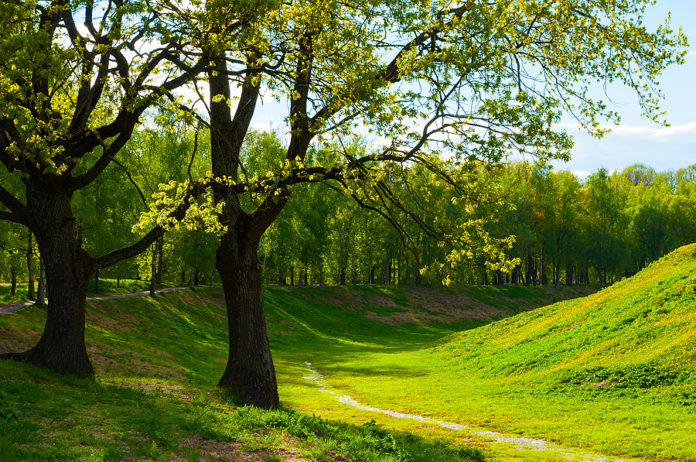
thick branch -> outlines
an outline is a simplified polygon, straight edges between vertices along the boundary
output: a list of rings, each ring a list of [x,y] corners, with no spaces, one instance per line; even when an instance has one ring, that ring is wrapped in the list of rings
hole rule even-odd
[[[159,226],[158,225],[137,242],[127,247],[119,249],[94,259],[94,269],[100,269],[111,266],[121,261],[135,256],[141,253],[159,237],[165,233],[165,229]]]
[[[8,208],[11,212],[20,216],[25,216],[27,208],[13,195],[3,187],[0,184],[0,202]]]
[[[2,211],[0,211],[0,220],[2,220],[14,222],[20,224],[26,225],[26,223],[21,217],[14,213]]]
[[[117,250],[93,259],[94,265],[94,269],[99,269],[114,265],[119,262],[137,255],[144,251],[151,244],[158,238],[164,234],[166,230],[161,226],[158,225],[150,231],[138,241],[131,245]],[[180,220],[184,218],[192,202],[204,192],[209,185],[207,182],[201,182],[192,186],[180,204],[170,213],[169,218],[176,220]]]

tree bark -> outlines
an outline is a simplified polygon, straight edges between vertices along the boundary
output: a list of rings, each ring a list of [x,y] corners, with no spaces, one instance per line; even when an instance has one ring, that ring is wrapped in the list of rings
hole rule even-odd
[[[40,306],[45,306],[45,301],[46,273],[44,261],[40,255],[39,261],[39,265],[40,271],[39,280],[37,288],[36,300],[36,304]]]
[[[156,241],[156,246],[158,257],[157,269],[156,276],[156,282],[159,286],[162,284],[163,264],[163,240],[164,236],[160,236]]]
[[[353,285],[357,284],[356,261],[356,256],[355,233],[356,235],[355,229],[353,229],[352,240],[352,245],[351,268],[351,275],[352,283]]]
[[[151,262],[151,276],[149,288],[149,296],[154,297],[156,292],[157,276],[158,246],[156,242],[153,246]]]
[[[12,296],[16,295],[17,281],[17,275],[16,270],[13,264],[12,263],[10,267],[11,279],[11,286],[10,293]]]
[[[48,304],[46,322],[41,338],[35,346],[26,352],[9,354],[4,356],[14,359],[23,360],[41,367],[51,368],[61,372],[82,375],[93,375],[93,369],[88,358],[84,337],[85,327],[85,305],[87,286],[92,269],[92,259],[78,246],[75,230],[75,222],[70,205],[71,195],[59,190],[52,190],[43,184],[35,185],[29,183],[28,188],[29,208],[39,211],[34,217],[34,234],[40,250],[47,277]]]
[[[220,242],[216,256],[216,265],[224,290],[228,316],[229,342],[228,361],[227,366],[218,386],[229,388],[241,398],[254,405],[265,408],[276,408],[279,403],[275,373],[268,341],[262,295],[262,270],[257,254],[259,240],[237,230],[229,229]]]

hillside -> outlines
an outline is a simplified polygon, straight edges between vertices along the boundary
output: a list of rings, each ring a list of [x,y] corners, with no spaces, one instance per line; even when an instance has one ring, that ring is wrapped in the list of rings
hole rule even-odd
[[[687,381],[694,374],[696,366],[696,244],[681,248],[649,266],[638,274],[584,298],[555,304],[497,322],[481,328],[459,334],[433,350],[447,353],[455,361],[489,375],[541,376],[546,375],[562,376],[562,383],[592,385],[592,380],[602,384],[597,386],[613,388],[639,387],[644,388]]]
[[[694,344],[696,336],[696,246],[686,246],[660,260],[633,277],[596,293],[592,287],[480,287],[456,289],[370,286],[297,288],[273,287],[264,290],[269,331],[283,407],[295,409],[269,413],[241,408],[214,388],[227,358],[225,322],[220,289],[197,289],[135,299],[92,301],[88,307],[87,342],[97,373],[96,382],[66,379],[19,364],[0,360],[0,410],[10,416],[0,422],[0,449],[39,459],[55,456],[90,459],[92,453],[111,461],[124,457],[179,460],[199,457],[263,460],[335,460],[422,461],[479,460],[481,453],[461,445],[482,449],[488,460],[508,461],[561,460],[696,460],[694,403],[696,399]],[[0,352],[29,346],[38,338],[44,312],[34,307],[12,315],[0,316]]]
[[[325,380],[323,385],[333,387],[362,405],[392,410],[470,426],[474,431],[463,432],[469,439],[487,446],[502,440],[486,433],[491,430],[505,433],[508,441],[519,435],[553,441],[557,450],[572,447],[590,454],[602,453],[607,459],[585,457],[581,460],[670,460],[696,460],[696,449],[693,438],[696,431],[696,245],[680,248],[634,276],[586,297],[557,303],[445,337],[430,345],[396,351],[346,352],[310,361]],[[520,456],[512,448],[501,448],[494,453],[501,460],[520,460]],[[551,454],[527,455],[526,460],[556,460]],[[336,418],[343,412],[338,405],[323,414]]]
[[[96,372],[96,381],[55,375],[23,364],[0,360],[0,450],[3,460],[113,460],[132,459],[213,460],[404,460],[480,460],[481,453],[457,444],[441,443],[400,432],[389,432],[377,426],[362,426],[372,418],[361,417],[352,425],[332,422],[289,411],[265,412],[236,406],[230,397],[221,396],[214,386],[222,371],[226,356],[226,325],[220,289],[196,289],[148,297],[87,302],[87,344]],[[371,287],[271,288],[266,290],[269,330],[278,369],[282,395],[286,404],[303,397],[293,392],[292,384],[302,377],[296,357],[325,347],[326,340],[341,335],[341,345],[361,345],[361,335],[380,342],[416,345],[436,339],[459,328],[474,325],[546,303],[549,299],[572,296],[591,289],[554,290],[534,288],[482,288],[439,292],[439,304],[433,304],[428,311],[419,308],[437,294],[437,290]],[[0,316],[0,352],[25,349],[38,340],[45,313],[35,306],[18,313]],[[505,308],[496,308],[493,303],[501,293],[510,301]],[[393,316],[406,311],[412,313],[404,326]],[[425,318],[434,327],[437,317],[441,329],[422,329]],[[315,402],[312,396],[305,396],[305,404]]]

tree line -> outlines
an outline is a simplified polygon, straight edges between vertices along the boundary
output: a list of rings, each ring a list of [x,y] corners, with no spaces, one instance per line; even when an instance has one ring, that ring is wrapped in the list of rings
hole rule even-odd
[[[478,254],[452,262],[444,243],[429,235],[403,213],[399,216],[401,232],[381,216],[331,188],[297,186],[291,199],[260,241],[259,257],[264,283],[299,286],[360,284],[567,284],[608,284],[639,271],[647,264],[681,245],[696,242],[696,165],[676,171],[659,172],[640,163],[612,173],[602,169],[582,179],[567,171],[520,162],[481,171],[488,181],[501,185],[502,200],[489,211],[485,225],[492,236],[514,236],[514,241],[505,251],[505,258],[515,263],[505,272],[487,265],[485,255]],[[125,151],[120,166],[113,165],[94,183],[75,197],[78,241],[90,252],[108,252],[138,238],[137,222],[161,184],[184,179],[191,170],[200,177],[209,154],[204,135],[197,142],[195,133],[182,127],[177,130],[140,130]],[[92,289],[99,293],[99,277],[149,280],[154,290],[158,284],[183,285],[213,284],[216,280],[215,253],[219,236],[201,224],[190,223],[161,235],[144,253],[93,274]],[[30,281],[28,298],[42,300],[45,293],[45,270],[32,233],[23,226],[0,221],[0,277],[14,288],[18,281]],[[453,190],[430,184],[422,219],[431,225],[457,214]],[[248,140],[247,155],[259,156],[261,150],[268,160],[282,150],[282,142],[275,133],[254,132]],[[406,203],[412,191],[405,186],[397,189]],[[198,143],[199,157],[187,162],[194,143]],[[249,169],[264,169],[263,162]]]
[[[264,238],[262,248],[265,282],[294,285],[364,283],[377,284],[439,284],[443,282],[462,284],[608,284],[635,273],[652,261],[680,246],[696,241],[696,165],[676,171],[660,172],[640,164],[609,173],[605,168],[581,179],[570,172],[520,163],[512,163],[485,173],[494,181],[505,185],[508,200],[491,213],[486,225],[491,235],[514,236],[514,241],[506,251],[506,258],[516,262],[508,271],[500,271],[487,264],[485,255],[476,254],[467,259],[454,261],[448,257],[445,244],[439,242],[402,217],[416,252],[390,224],[329,189],[307,189],[296,195]],[[451,191],[432,187],[423,219],[432,222],[454,215]],[[401,188],[407,197],[409,189]]]

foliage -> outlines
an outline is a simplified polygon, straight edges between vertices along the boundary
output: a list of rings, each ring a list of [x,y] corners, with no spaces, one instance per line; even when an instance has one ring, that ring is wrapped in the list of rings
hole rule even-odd
[[[375,419],[383,429],[399,428],[429,437],[460,438],[462,434],[346,407],[305,379],[308,359],[331,386],[369,406],[420,414],[508,433],[540,436],[557,441],[563,446],[631,458],[668,458],[687,461],[693,457],[694,355],[694,248],[690,245],[653,264],[634,277],[588,297],[545,306],[555,300],[587,294],[585,287],[486,286],[461,289],[357,285],[353,287],[269,288],[265,293],[270,338],[284,405],[303,414],[302,425],[311,441],[322,440],[310,431],[317,425],[340,421],[360,425]],[[245,438],[246,430],[223,437],[225,417],[212,409],[218,402],[228,406],[229,398],[214,391],[215,379],[226,357],[226,335],[219,289],[176,292],[157,297],[93,302],[87,312],[87,340],[93,348],[98,382],[103,386],[90,395],[79,383],[74,396],[83,399],[109,398],[98,402],[119,425],[110,427],[120,436],[121,429],[132,429],[144,436],[146,445],[127,438],[123,443],[146,456],[151,441],[164,448],[176,447],[182,437],[197,432],[206,438]],[[58,406],[84,416],[80,421],[58,427],[61,435],[71,435],[65,445],[77,448],[75,425],[94,425],[94,419],[78,404],[68,408],[57,389],[65,379],[12,362],[1,362],[7,376],[23,382],[2,382],[27,391],[17,395],[21,405],[3,404],[24,412],[23,432],[9,433],[23,439],[35,421],[32,406]],[[44,312],[30,307],[18,314],[0,317],[0,327],[11,333],[0,341],[31,341],[41,330]],[[587,377],[587,370],[629,378],[632,386],[592,386],[597,382],[563,383],[564,377]],[[496,460],[517,457],[536,461],[539,452],[484,445]],[[278,425],[294,426],[295,417],[280,410]],[[490,317],[509,315],[541,305],[545,307],[495,322]],[[88,442],[103,448],[112,447],[108,439]],[[142,407],[146,399],[156,399],[154,407]],[[183,405],[173,398],[179,394],[187,397]],[[469,435],[481,445],[486,438]],[[272,415],[257,411],[260,420]],[[133,414],[123,413],[133,402]],[[55,409],[47,408],[46,415],[55,415]],[[160,392],[155,383],[167,385]]]
[[[379,215],[358,207],[332,190],[298,189],[284,211],[263,239],[261,253],[267,281],[303,283],[305,272],[316,285],[321,271],[325,283],[353,282],[344,276],[351,267],[354,240],[357,282],[386,283],[438,283],[444,279],[457,284],[506,283],[525,284],[610,282],[634,273],[652,261],[682,245],[696,241],[696,198],[693,179],[684,172],[660,172],[638,165],[610,174],[602,169],[583,181],[570,173],[519,163],[482,173],[482,181],[496,183],[506,191],[506,204],[490,204],[485,215],[485,228],[493,237],[515,236],[502,257],[517,264],[504,269],[491,264],[481,245],[469,250],[468,258],[453,259],[445,247],[402,214],[396,217],[410,244]],[[402,203],[413,199],[411,188],[420,185],[428,190],[420,219],[451,230],[466,215],[453,192],[418,181],[419,175],[415,172],[411,177],[416,184],[393,185]],[[651,180],[647,183],[632,180],[638,170]],[[413,246],[416,256],[408,251]]]

